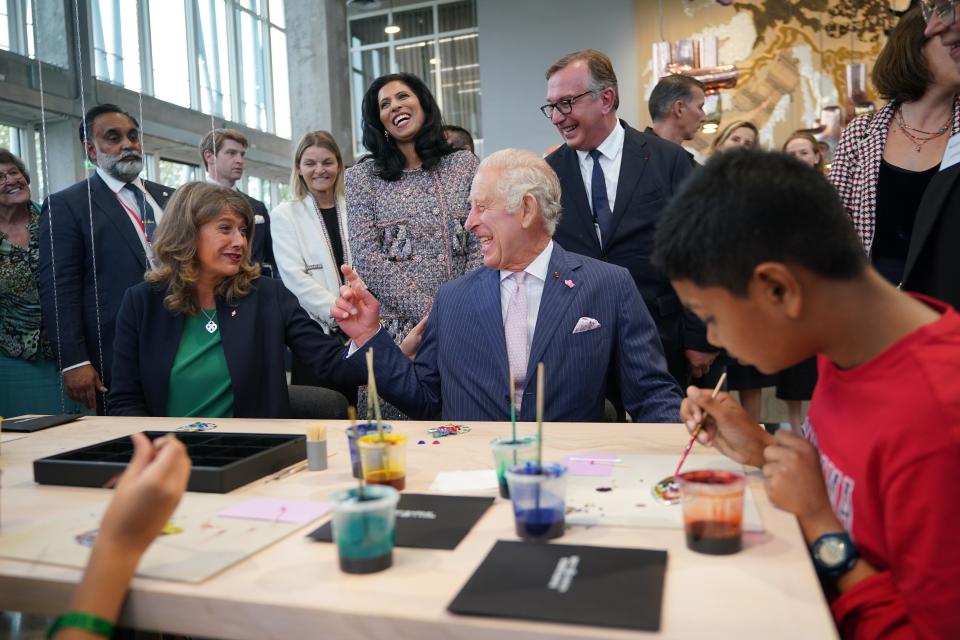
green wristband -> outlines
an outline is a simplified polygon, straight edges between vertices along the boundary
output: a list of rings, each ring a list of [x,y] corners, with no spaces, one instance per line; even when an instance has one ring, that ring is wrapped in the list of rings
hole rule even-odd
[[[114,624],[105,619],[95,615],[77,611],[69,611],[58,617],[50,628],[47,633],[47,639],[50,640],[60,630],[66,628],[74,628],[107,638],[111,638],[114,630]]]

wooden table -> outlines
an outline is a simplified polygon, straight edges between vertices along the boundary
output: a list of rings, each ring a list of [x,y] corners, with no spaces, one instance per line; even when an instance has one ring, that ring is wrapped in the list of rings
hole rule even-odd
[[[131,627],[217,638],[381,638],[385,639],[562,638],[627,638],[651,635],[620,630],[453,615],[445,608],[498,539],[516,540],[509,502],[499,499],[455,551],[396,549],[391,570],[363,577],[339,572],[335,546],[305,539],[313,524],[198,586],[135,577],[120,623]],[[570,527],[559,543],[666,549],[669,553],[660,634],[663,638],[836,638],[836,632],[795,519],[767,503],[758,472],[748,476],[767,532],[745,535],[743,552],[722,558],[688,552],[680,530]],[[39,432],[2,445],[2,533],[25,529],[62,510],[102,502],[105,490],[35,485],[33,481],[32,460],[141,430],[170,430],[189,421],[181,418],[87,418],[71,424]],[[407,491],[426,491],[437,472],[492,468],[489,440],[507,432],[507,424],[471,423],[472,432],[431,444],[425,429],[439,423],[395,423],[394,431],[409,435]],[[679,454],[686,438],[680,425],[608,424],[554,424],[545,425],[545,459],[558,460],[569,453],[588,451]],[[0,559],[0,609],[52,614],[62,612],[81,574],[75,569]],[[234,491],[234,495],[320,500],[352,484],[343,421],[327,421],[330,468],[323,472],[302,472],[274,481],[261,480]],[[217,420],[217,432],[302,433],[309,421]],[[529,424],[519,427],[524,434],[534,431]],[[691,456],[710,452],[697,446]]]

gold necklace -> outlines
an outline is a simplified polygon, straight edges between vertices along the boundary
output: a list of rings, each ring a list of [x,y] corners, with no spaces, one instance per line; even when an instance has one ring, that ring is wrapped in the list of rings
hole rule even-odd
[[[914,146],[916,152],[921,152],[922,146],[928,142],[941,136],[945,133],[953,118],[953,113],[949,116],[947,122],[935,132],[929,132],[910,127],[906,124],[902,114],[902,110],[898,108],[896,112],[896,123],[902,134],[909,139]],[[915,132],[922,135],[915,135],[910,132]]]

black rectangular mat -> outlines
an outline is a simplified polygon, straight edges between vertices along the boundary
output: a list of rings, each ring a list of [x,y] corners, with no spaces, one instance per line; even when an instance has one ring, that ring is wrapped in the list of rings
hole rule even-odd
[[[17,432],[33,432],[72,422],[84,416],[80,414],[65,414],[61,415],[51,415],[26,418],[15,418],[3,420],[2,427],[2,431]]]
[[[664,578],[667,558],[666,551],[537,543],[500,540],[494,547],[448,607],[453,613],[490,616],[652,631],[659,631]]]
[[[468,533],[493,502],[495,498],[423,494],[410,494],[402,493],[397,509],[397,517],[395,535],[395,546],[401,547],[423,548],[453,550]],[[308,534],[313,540],[324,542],[332,542],[331,521]]]

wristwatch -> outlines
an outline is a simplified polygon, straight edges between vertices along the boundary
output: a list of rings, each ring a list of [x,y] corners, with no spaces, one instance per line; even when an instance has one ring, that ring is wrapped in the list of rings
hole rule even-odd
[[[845,532],[829,532],[818,537],[811,545],[811,553],[817,572],[822,576],[830,578],[838,578],[854,567],[859,555],[857,549],[850,537]]]

